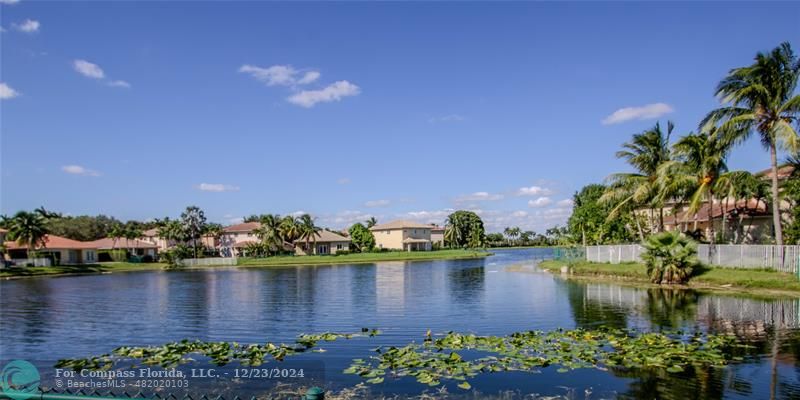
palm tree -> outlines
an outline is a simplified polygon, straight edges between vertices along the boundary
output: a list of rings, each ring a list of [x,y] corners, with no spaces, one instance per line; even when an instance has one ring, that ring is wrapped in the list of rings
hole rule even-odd
[[[280,234],[284,242],[292,243],[299,238],[300,234],[299,225],[297,219],[292,216],[286,216],[281,220],[279,228]]]
[[[112,250],[115,250],[117,241],[125,235],[125,231],[122,225],[118,223],[113,225],[108,234],[108,237],[112,239]]]
[[[371,217],[365,221],[366,223],[366,227],[369,228],[370,228],[376,225],[377,224],[377,220],[375,217]]]
[[[283,246],[284,242],[281,233],[281,228],[282,220],[280,216],[276,214],[266,214],[261,217],[259,228],[255,229],[254,233],[269,250],[270,251],[279,251]]]
[[[610,219],[618,217],[621,210],[627,207],[634,207],[648,206],[650,210],[650,220],[652,225],[655,219],[652,214],[654,209],[659,208],[658,231],[663,231],[663,206],[664,196],[661,196],[658,174],[658,168],[670,159],[669,139],[674,128],[673,122],[668,122],[666,133],[662,131],[659,122],[652,128],[641,133],[633,135],[633,139],[629,142],[623,144],[623,149],[616,153],[617,158],[623,159],[637,171],[633,173],[619,173],[612,175],[607,189],[599,200],[604,203],[615,203],[616,205],[609,214]]]
[[[167,217],[157,229],[158,236],[166,242],[166,246],[169,247],[170,242],[183,242],[186,238],[186,234],[183,226],[180,221],[176,220],[171,220]]]
[[[127,251],[131,251],[130,240],[136,240],[142,237],[143,233],[141,229],[137,225],[130,224],[125,227],[123,232],[123,236],[126,240],[126,246],[128,247]],[[131,252],[135,254],[135,250]]]
[[[299,231],[300,235],[299,238],[305,241],[305,247],[308,254],[313,254],[314,252],[308,244],[312,243],[316,246],[316,238],[322,230],[320,227],[316,226],[313,218],[308,214],[304,214],[298,218]]]
[[[34,258],[33,253],[35,249],[46,245],[46,236],[49,232],[47,225],[47,220],[40,213],[34,212],[18,211],[7,223],[9,240],[14,241],[21,246],[25,246],[27,249],[28,258]]]
[[[753,65],[732,69],[726,77],[717,85],[716,94],[727,105],[712,111],[701,122],[701,127],[717,126],[726,140],[734,144],[742,143],[756,131],[762,144],[769,149],[771,158],[772,210],[776,243],[783,246],[778,179],[777,150],[779,146],[793,152],[800,150],[800,137],[793,125],[798,119],[800,112],[800,95],[794,95],[800,73],[800,62],[794,54],[789,43],[785,42],[768,53],[757,53]]]
[[[713,218],[715,193],[714,189],[720,177],[727,171],[726,158],[730,149],[730,145],[716,134],[716,130],[712,128],[709,132],[691,133],[683,137],[673,145],[673,159],[665,162],[659,167],[659,181],[663,185],[661,195],[668,193],[687,193],[689,198],[688,213],[695,214],[705,204],[709,204],[709,256],[713,258],[715,251],[715,228]]]

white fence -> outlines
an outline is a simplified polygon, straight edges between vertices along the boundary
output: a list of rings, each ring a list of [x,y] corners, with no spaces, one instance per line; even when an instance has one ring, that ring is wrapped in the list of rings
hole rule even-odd
[[[10,259],[17,267],[23,267],[31,265],[38,267],[46,267],[51,266],[51,260],[48,258],[31,258],[27,259]]]
[[[709,258],[709,245],[698,245],[698,258],[704,263],[724,267],[757,269],[764,268],[773,269],[784,272],[797,273],[800,268],[800,246],[751,245],[716,245],[716,252],[712,259]],[[625,262],[632,262],[641,261],[641,254],[645,251],[641,245],[634,244],[630,245],[620,245],[586,246],[586,260],[596,262],[606,262],[614,264]]]
[[[233,266],[237,265],[237,259],[232,257],[224,258],[226,257],[217,257],[213,258],[184,259],[180,261],[180,264],[185,267],[212,266]]]

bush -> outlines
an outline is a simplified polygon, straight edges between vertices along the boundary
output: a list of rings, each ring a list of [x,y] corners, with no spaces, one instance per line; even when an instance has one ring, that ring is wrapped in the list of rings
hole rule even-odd
[[[649,237],[643,244],[645,251],[642,256],[647,268],[648,275],[653,283],[662,284],[677,284],[686,282],[692,274],[692,269],[701,266],[697,256],[697,243],[677,232],[663,232]]]
[[[337,250],[335,254],[336,256],[341,255],[346,255],[351,254],[351,251],[347,250]]]
[[[127,261],[127,250],[117,249],[116,250],[112,250],[108,252],[109,256],[110,257],[112,261],[119,262],[123,262]]]
[[[149,255],[146,255],[141,258],[141,260],[142,262],[147,263],[152,263],[154,260],[153,256]]]

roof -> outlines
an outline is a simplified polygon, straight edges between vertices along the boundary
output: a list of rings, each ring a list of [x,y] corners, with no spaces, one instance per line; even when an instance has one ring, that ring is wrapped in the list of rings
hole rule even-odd
[[[232,246],[235,248],[245,248],[251,245],[259,243],[257,241],[247,240],[244,241],[241,241],[237,242]]]
[[[684,211],[664,217],[664,224],[675,224],[675,220],[679,223],[687,221],[692,222],[696,221],[701,222],[709,220],[709,213],[714,218],[720,218],[725,213],[730,214],[734,212],[743,212],[749,215],[767,214],[767,205],[764,200],[750,199],[748,200],[740,200],[735,202],[727,199],[725,203],[715,203],[712,211],[708,203],[703,204],[696,213],[688,213]]]
[[[250,232],[260,227],[261,226],[260,222],[248,222],[244,223],[233,225],[223,228],[223,231],[227,233],[240,232]]]
[[[383,224],[379,224],[374,226],[370,228],[371,231],[382,230],[407,229],[432,229],[432,226],[430,225],[407,220],[396,220]]]
[[[445,228],[446,227],[435,225],[431,225],[430,228],[432,232],[444,232]]]
[[[154,244],[148,242],[135,239],[130,239],[120,238],[115,241],[114,239],[110,238],[105,238],[90,242],[86,242],[94,245],[98,249],[109,249],[116,248],[121,249],[130,248],[143,249],[147,248],[152,249],[159,248]]]
[[[431,240],[423,239],[407,238],[403,240],[403,243],[407,243],[405,244],[412,243],[429,243],[430,241]]]
[[[321,230],[316,236],[314,241],[309,239],[309,242],[350,242],[350,239],[333,232],[325,230]],[[303,243],[307,240],[303,239],[295,240],[295,243]]]
[[[781,180],[786,179],[791,176],[794,171],[794,166],[790,164],[785,165],[778,167],[778,179]],[[771,179],[772,175],[772,170],[769,168],[755,173],[756,176],[762,177],[766,179]]]
[[[92,242],[83,242],[70,239],[54,235],[45,235],[45,245],[42,247],[38,247],[39,249],[43,248],[52,249],[98,249]],[[27,249],[25,245],[20,245],[14,241],[9,241],[5,243],[7,250],[16,250]]]
[[[158,235],[158,230],[157,228],[153,228],[151,229],[150,229],[143,231],[143,236],[146,237],[157,237]]]

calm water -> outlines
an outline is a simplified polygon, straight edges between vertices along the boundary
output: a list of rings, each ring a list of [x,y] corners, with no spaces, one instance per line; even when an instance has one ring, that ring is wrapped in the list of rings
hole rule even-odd
[[[72,277],[25,279],[0,282],[0,359],[51,360],[100,354],[122,345],[160,344],[184,338],[260,343],[266,341],[291,343],[297,334],[328,331],[355,332],[364,326],[383,330],[381,337],[321,344],[328,352],[301,355],[301,359],[322,361],[325,366],[326,385],[335,389],[356,384],[360,379],[340,373],[353,358],[368,357],[377,345],[404,345],[413,340],[421,341],[427,329],[441,333],[451,330],[481,334],[506,334],[517,331],[606,325],[654,330],[669,328],[696,328],[735,333],[753,344],[760,354],[741,364],[703,374],[625,376],[594,370],[579,370],[562,374],[549,367],[536,374],[512,373],[487,374],[471,380],[474,389],[490,394],[507,390],[544,395],[566,395],[576,398],[769,398],[800,398],[800,342],[798,338],[800,304],[795,300],[764,301],[738,297],[701,294],[689,291],[647,290],[603,284],[573,284],[535,269],[535,260],[551,256],[548,249],[502,250],[487,259],[281,268],[216,269],[205,271],[160,271]],[[377,392],[415,394],[426,388],[405,378],[375,388]],[[522,272],[505,270],[509,265],[525,265]],[[777,333],[778,358],[771,357]]]

